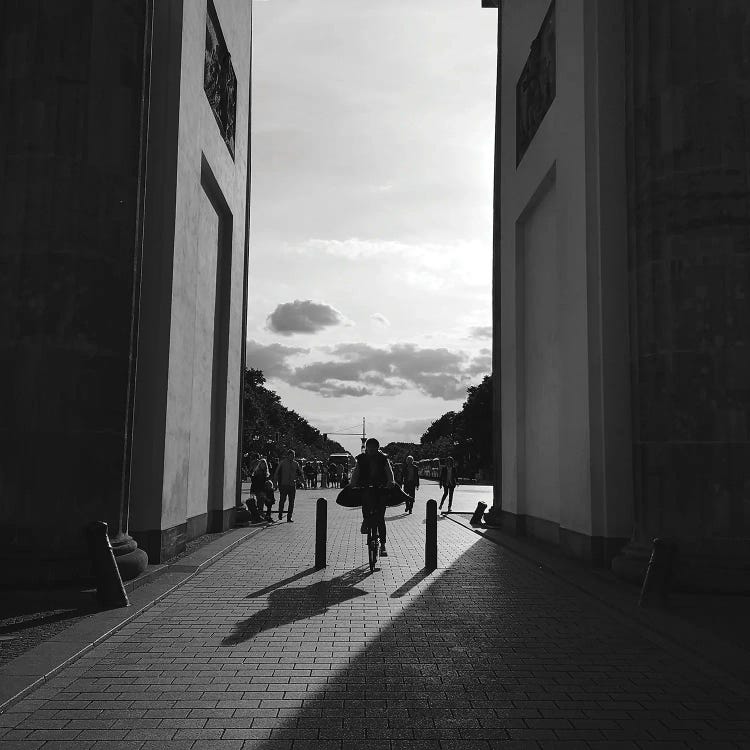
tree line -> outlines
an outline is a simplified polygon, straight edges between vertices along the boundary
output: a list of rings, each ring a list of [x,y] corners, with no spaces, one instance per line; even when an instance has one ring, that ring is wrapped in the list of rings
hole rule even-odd
[[[293,448],[299,458],[320,460],[325,459],[332,453],[345,452],[344,448],[338,442],[328,439],[316,428],[310,425],[302,416],[282,405],[280,397],[265,386],[266,380],[262,370],[247,367],[244,374],[243,393],[243,453],[258,452],[269,457],[278,458],[289,448]]]
[[[419,443],[392,442],[385,446],[384,450],[394,462],[403,462],[408,454],[417,460],[452,457],[456,460],[460,475],[472,478],[489,479],[492,474],[492,407],[493,403],[492,384],[492,375],[487,375],[478,386],[470,386],[467,390],[467,398],[460,411],[448,411],[432,423],[421,437]]]
[[[448,411],[433,422],[421,437],[419,443],[392,442],[382,448],[394,462],[402,463],[409,454],[417,460],[454,456],[462,476],[474,478],[479,474],[480,478],[490,478],[492,470],[492,375],[487,375],[478,386],[470,386],[467,390],[467,398],[459,411]],[[346,451],[338,442],[330,440],[298,414],[282,405],[280,397],[265,386],[266,380],[262,370],[249,368],[244,372],[243,395],[243,453],[256,451],[271,457],[279,458],[286,449],[293,448],[299,458],[323,460],[333,453]]]

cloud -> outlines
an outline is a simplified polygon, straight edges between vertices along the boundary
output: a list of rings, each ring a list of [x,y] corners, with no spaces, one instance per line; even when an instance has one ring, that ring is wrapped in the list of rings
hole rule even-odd
[[[487,284],[487,275],[491,267],[491,249],[487,244],[474,239],[459,239],[448,242],[410,242],[352,237],[345,240],[312,238],[292,247],[294,251],[304,256],[319,258],[325,256],[343,261],[357,261],[360,268],[362,263],[372,261],[380,265],[393,263],[397,264],[402,280],[410,285],[437,290],[460,283],[473,287],[485,288]]]
[[[267,327],[272,331],[281,335],[288,336],[298,333],[316,333],[326,328],[349,323],[344,315],[335,308],[325,303],[315,302],[311,300],[295,300],[291,302],[279,304],[273,312],[267,317]]]
[[[465,396],[467,388],[478,374],[488,371],[491,362],[486,355],[471,357],[464,353],[441,348],[420,348],[412,343],[396,344],[386,348],[377,348],[365,343],[339,344],[328,349],[331,359],[304,364],[295,368],[288,368],[279,376],[288,384],[328,397],[377,395],[382,396],[395,395],[413,388],[431,397],[452,400],[459,399]]]
[[[290,368],[286,361],[290,356],[309,353],[309,349],[297,347],[290,347],[275,343],[270,345],[265,345],[249,339],[246,343],[246,366],[250,368],[261,369],[267,378],[277,377],[282,379],[290,373]]]
[[[492,339],[492,334],[493,330],[492,326],[477,326],[470,329],[470,334],[473,338],[482,339]]]
[[[377,322],[385,326],[390,326],[390,322],[383,314],[379,313],[375,313],[370,317]]]

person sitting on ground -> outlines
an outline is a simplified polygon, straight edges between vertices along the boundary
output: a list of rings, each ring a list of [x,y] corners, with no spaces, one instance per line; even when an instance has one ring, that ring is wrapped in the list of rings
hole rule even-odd
[[[370,437],[365,444],[365,452],[357,456],[356,463],[349,483],[351,487],[376,488],[366,494],[362,506],[363,520],[360,533],[367,533],[368,524],[366,520],[369,514],[374,513],[381,545],[380,554],[383,558],[388,556],[386,549],[385,493],[379,490],[392,488],[395,484],[391,465],[387,456],[379,450],[379,440]]]

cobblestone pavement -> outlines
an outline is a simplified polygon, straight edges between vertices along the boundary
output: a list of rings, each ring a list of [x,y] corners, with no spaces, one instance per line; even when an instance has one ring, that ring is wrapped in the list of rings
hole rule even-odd
[[[424,505],[408,517],[399,508],[388,511],[388,557],[369,575],[358,510],[344,510],[329,501],[328,568],[314,571],[314,499],[321,491],[299,492],[294,523],[278,523],[230,552],[0,716],[0,750],[15,748],[213,748],[228,749],[375,748],[432,750],[506,748],[750,748],[750,707],[746,687],[699,663],[674,647],[661,645],[584,594],[450,520],[439,521],[439,569],[424,575]]]

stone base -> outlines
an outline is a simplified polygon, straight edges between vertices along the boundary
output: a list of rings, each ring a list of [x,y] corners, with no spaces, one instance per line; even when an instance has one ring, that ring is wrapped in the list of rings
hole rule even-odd
[[[717,539],[707,540],[673,540],[677,546],[671,578],[671,587],[676,591],[731,594],[750,593],[750,539]],[[619,578],[641,585],[644,579],[651,552],[651,546],[641,542],[631,541],[612,562],[612,570]]]
[[[557,546],[564,555],[581,560],[595,567],[608,567],[612,559],[628,541],[622,538],[594,536],[567,529],[554,522],[529,515],[512,513],[493,505],[492,509],[485,514],[487,525],[498,526],[511,535],[519,537],[527,536]]]
[[[120,576],[123,581],[132,580],[145,571],[148,565],[148,554],[143,550],[138,548],[138,544],[133,538],[126,534],[120,534],[111,540],[111,544]]]

